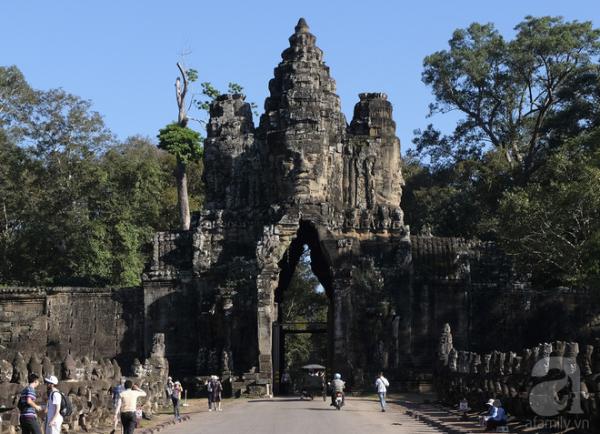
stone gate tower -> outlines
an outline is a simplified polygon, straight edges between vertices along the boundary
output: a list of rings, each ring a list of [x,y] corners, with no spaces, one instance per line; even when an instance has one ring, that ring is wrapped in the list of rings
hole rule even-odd
[[[173,371],[197,375],[213,373],[244,373],[255,367],[263,379],[270,380],[278,367],[273,365],[273,323],[278,320],[277,301],[283,297],[305,243],[311,249],[311,266],[329,296],[328,331],[330,368],[343,372],[349,380],[359,384],[365,369],[398,369],[415,364],[420,353],[424,359],[439,330],[434,324],[450,321],[447,314],[437,319],[429,310],[429,296],[415,296],[415,264],[411,238],[400,207],[402,190],[400,143],[396,136],[391,105],[384,93],[362,93],[349,125],[341,112],[334,82],[304,18],[300,19],[269,84],[269,93],[258,128],[253,125],[251,108],[242,95],[223,95],[211,104],[205,153],[206,202],[192,231],[163,233],[156,235],[154,260],[144,277],[144,297],[147,340],[154,332],[166,332],[167,354]],[[458,252],[463,245],[452,239],[418,241],[430,258],[438,254],[449,260],[436,273],[446,283],[449,275],[464,283]],[[458,339],[465,321],[454,321]]]

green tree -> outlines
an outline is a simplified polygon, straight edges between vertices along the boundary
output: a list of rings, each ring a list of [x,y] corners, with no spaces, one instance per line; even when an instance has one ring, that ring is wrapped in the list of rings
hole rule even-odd
[[[190,209],[187,176],[187,169],[190,164],[199,163],[202,159],[202,145],[204,138],[198,133],[187,126],[190,120],[198,121],[203,127],[206,123],[205,119],[189,118],[188,109],[194,106],[206,115],[209,111],[210,104],[222,93],[209,82],[201,82],[201,99],[191,94],[190,102],[186,101],[190,91],[190,84],[198,80],[198,72],[194,69],[188,69],[178,62],[179,75],[176,79],[175,86],[178,109],[178,120],[161,129],[158,136],[160,148],[165,150],[176,157],[177,165],[174,172],[177,184],[178,198],[178,206],[180,218],[180,228],[187,231],[190,226]],[[243,87],[231,81],[228,85],[228,93],[243,93]],[[257,106],[251,102],[251,106],[254,110]]]
[[[310,252],[307,247],[299,260],[291,280],[284,292],[280,304],[280,321],[291,323],[298,322],[302,323],[327,322],[328,296],[322,291],[318,280],[311,270],[310,259]],[[285,351],[286,368],[290,369],[292,376],[298,378],[301,366],[309,362],[326,363],[327,345],[326,334],[295,334],[286,336]]]
[[[527,18],[515,27],[515,37],[507,42],[491,24],[475,24],[454,32],[447,50],[439,51],[424,59],[423,81],[432,87],[435,100],[430,107],[430,114],[442,114],[454,111],[462,115],[451,134],[445,135],[431,125],[415,134],[416,149],[405,161],[406,182],[403,199],[407,220],[413,231],[496,240],[514,257],[521,271],[531,276],[535,284],[546,287],[564,284],[590,286],[597,281],[597,216],[595,212],[596,170],[600,108],[600,32],[588,22],[566,21],[558,17]]]
[[[189,83],[197,80],[197,72],[193,70],[187,70],[180,62],[176,63],[181,75],[176,78],[175,86],[178,109],[178,119],[176,123],[169,124],[158,133],[159,147],[174,155],[177,162],[176,168],[174,172],[177,185],[180,226],[181,230],[189,230],[191,220],[190,213],[186,166],[191,162],[197,161],[202,157],[201,138],[200,134],[187,127],[189,120],[187,113],[188,108],[186,99],[189,89]]]
[[[508,252],[516,257],[516,263],[522,270],[530,275],[539,286],[555,286],[565,284],[575,286],[594,286],[600,284],[600,146],[600,129],[596,129],[569,141],[551,157],[549,162],[541,168],[526,186],[513,189],[502,197],[500,209],[500,220],[513,223],[506,224],[500,238],[502,244]],[[591,152],[587,152],[590,144],[596,149]]]
[[[431,125],[416,137],[417,151],[429,155],[433,163],[450,163],[468,158],[478,158],[490,148],[502,154],[517,176],[528,177],[544,160],[548,152],[556,143],[552,138],[562,135],[559,126],[566,127],[554,121],[564,112],[579,116],[570,119],[570,127],[580,127],[591,121],[589,117],[593,106],[588,103],[597,96],[598,65],[594,61],[600,51],[600,30],[592,28],[591,22],[566,22],[560,17],[527,18],[515,27],[516,33],[514,40],[507,42],[491,24],[473,24],[466,29],[456,30],[449,42],[450,49],[436,52],[424,60],[423,81],[432,88],[436,100],[430,107],[430,114],[457,111],[464,115],[450,136],[444,136]],[[582,108],[585,104],[589,110],[573,111],[574,107]]]

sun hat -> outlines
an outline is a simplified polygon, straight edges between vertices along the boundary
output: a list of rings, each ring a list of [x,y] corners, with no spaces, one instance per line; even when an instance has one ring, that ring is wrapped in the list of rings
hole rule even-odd
[[[487,403],[485,404],[488,405],[493,406],[495,402],[495,400],[493,399],[489,399]]]
[[[47,384],[57,385],[58,384],[58,380],[56,376],[52,375],[44,379],[44,382]]]

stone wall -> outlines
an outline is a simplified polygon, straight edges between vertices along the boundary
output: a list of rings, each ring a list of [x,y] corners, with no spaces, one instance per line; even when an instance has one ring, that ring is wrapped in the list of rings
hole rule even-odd
[[[33,288],[5,287],[0,289],[0,340],[1,358],[11,360],[15,357],[17,352],[21,352],[27,360],[32,355],[47,356],[54,360],[62,360],[70,353],[96,360],[108,358],[115,358],[122,364],[128,365],[143,353],[143,301],[141,288]]]

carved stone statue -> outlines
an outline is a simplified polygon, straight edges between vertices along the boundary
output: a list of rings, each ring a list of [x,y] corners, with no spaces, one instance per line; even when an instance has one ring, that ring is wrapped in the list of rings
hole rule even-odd
[[[457,372],[458,368],[458,352],[453,348],[452,348],[448,356],[448,366],[450,371],[453,372]]]
[[[594,346],[590,345],[585,345],[582,352],[579,355],[578,360],[582,375],[592,375],[592,355],[594,352]]]
[[[447,366],[449,354],[453,348],[453,340],[450,326],[447,322],[446,324],[444,324],[438,347],[438,357],[439,363],[443,366]]]
[[[92,373],[93,369],[92,364],[90,360],[87,356],[85,356],[81,359],[81,363],[83,368],[83,378],[88,381],[92,379]]]
[[[5,383],[10,383],[12,379],[13,375],[13,365],[9,362],[6,360],[2,359],[1,361],[0,359],[0,384]]]
[[[483,372],[484,374],[488,374],[491,373],[491,364],[492,354],[490,353],[488,354],[484,354],[483,357]]]
[[[113,374],[113,378],[116,380],[120,381],[122,377],[122,372],[120,367],[115,359],[112,360]]]
[[[468,373],[469,371],[469,353],[465,351],[459,351],[458,354],[458,372],[461,373]]]
[[[46,378],[52,375],[55,375],[55,369],[54,364],[53,364],[48,356],[44,356],[42,360],[42,373],[44,377],[45,378]]]
[[[63,380],[77,380],[76,363],[75,361],[69,352],[62,363],[62,376]]]
[[[563,368],[567,374],[573,374],[578,370],[577,360],[579,352],[579,347],[578,343],[574,342],[567,342],[564,354],[564,359]]]
[[[471,365],[470,372],[473,374],[479,374],[482,361],[481,363],[481,357],[480,355],[476,353],[472,353],[471,360]]]
[[[13,370],[12,383],[18,383],[22,385],[27,384],[28,372],[27,365],[22,354],[18,351],[13,362]]]
[[[165,337],[164,333],[155,333],[153,336],[153,341],[152,348],[151,357],[155,357],[164,358],[165,356]]]
[[[42,365],[37,355],[37,354],[34,353],[31,357],[29,362],[28,365],[28,369],[29,373],[33,373],[37,374],[39,378],[42,378]]]
[[[132,365],[131,370],[133,374],[133,376],[139,378],[143,377],[144,373],[144,370],[142,365],[138,358],[135,358]]]

